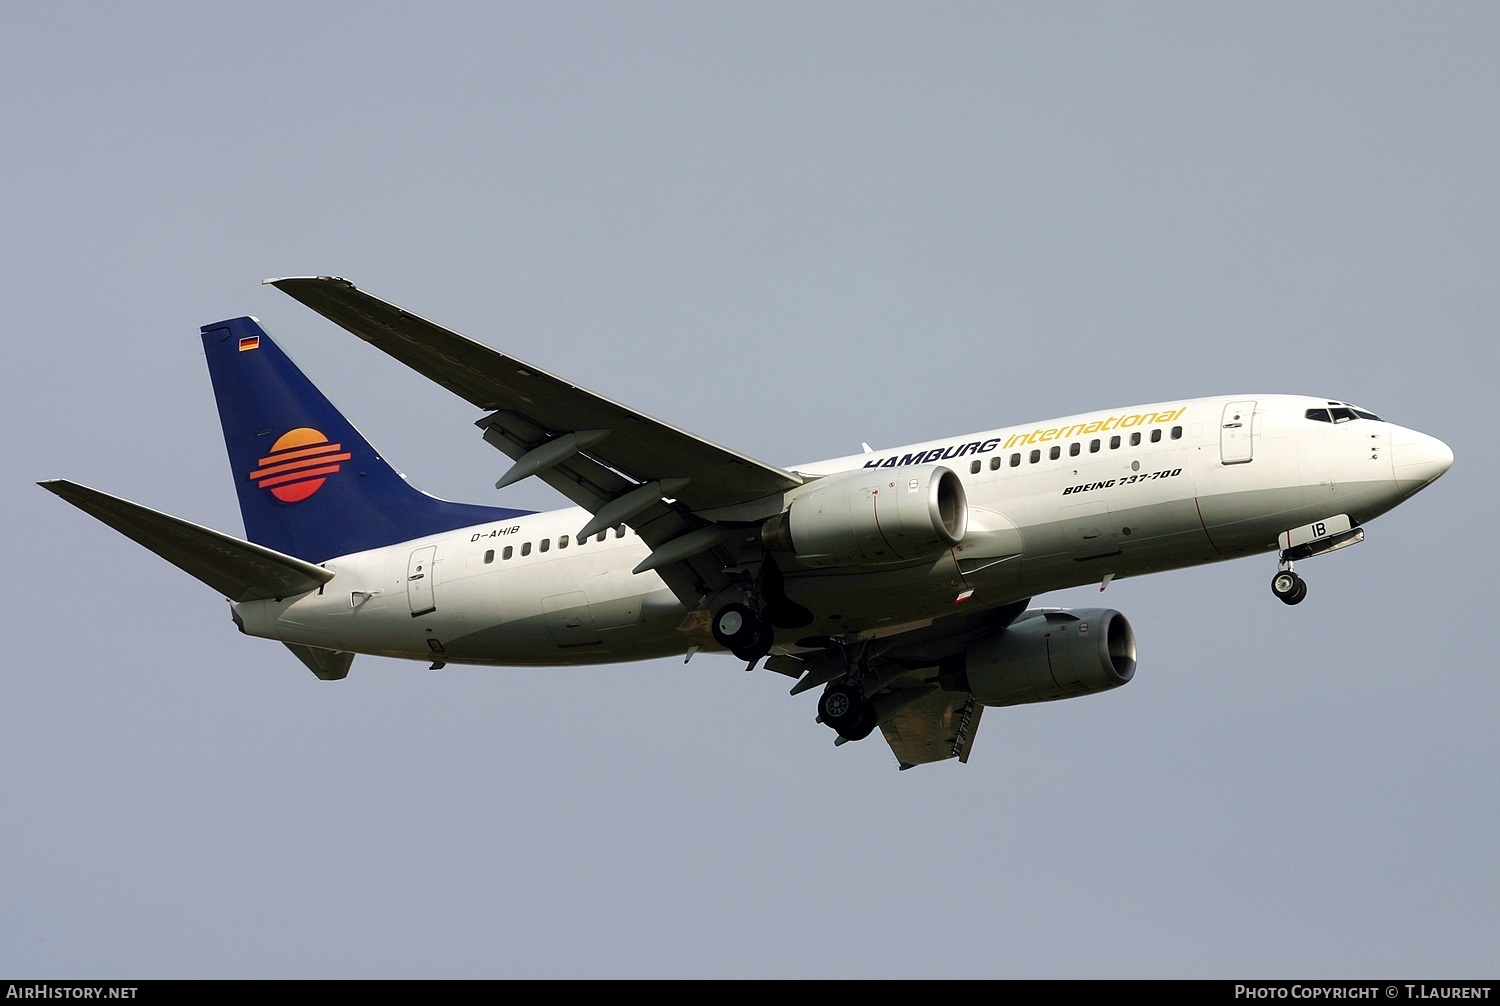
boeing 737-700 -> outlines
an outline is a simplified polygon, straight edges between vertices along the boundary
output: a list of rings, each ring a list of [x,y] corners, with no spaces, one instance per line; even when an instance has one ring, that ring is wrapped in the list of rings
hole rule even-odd
[[[1362,541],[1366,524],[1439,478],[1453,462],[1447,445],[1346,402],[1290,395],[1245,394],[1118,408],[782,468],[711,443],[448,331],[330,276],[266,281],[477,407],[483,439],[513,460],[497,489],[535,476],[573,502],[574,508],[541,513],[436,500],[411,486],[322,395],[251,317],[203,326],[202,337],[245,526],[244,540],[63,480],[40,484],[226,595],[241,633],[282,641],[319,679],[344,679],[357,653],[466,665],[579,665],[718,651],[797,679],[791,694],[821,688],[817,715],[844,743],[880,729],[902,767],[969,755],[983,709],[1105,692],[1132,680],[1137,646],[1129,621],[1114,609],[1030,608],[1030,598],[1058,589],[1269,552],[1279,557],[1270,588],[1286,604],[1299,604],[1308,590],[1294,563]]]

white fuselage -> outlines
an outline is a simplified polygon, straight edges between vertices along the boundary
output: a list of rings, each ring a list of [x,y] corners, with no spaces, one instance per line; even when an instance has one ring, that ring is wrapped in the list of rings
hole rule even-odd
[[[967,496],[970,522],[961,544],[917,562],[861,567],[782,563],[787,597],[814,612],[814,623],[776,638],[783,648],[805,637],[898,631],[955,611],[954,604],[999,606],[1056,589],[1275,550],[1281,532],[1340,514],[1360,525],[1396,505],[1447,470],[1452,454],[1436,439],[1373,418],[1314,422],[1306,413],[1332,403],[1298,396],[1250,395],[1190,400],[1094,413],[798,466],[802,476],[937,463],[958,473]],[[247,633],[337,650],[468,663],[527,665],[603,663],[716,648],[704,612],[689,613],[654,572],[631,573],[649,550],[631,530],[615,529],[580,544],[575,535],[591,515],[570,508],[476,526],[329,560],[334,577],[322,590],[288,599],[238,603],[235,616]]]

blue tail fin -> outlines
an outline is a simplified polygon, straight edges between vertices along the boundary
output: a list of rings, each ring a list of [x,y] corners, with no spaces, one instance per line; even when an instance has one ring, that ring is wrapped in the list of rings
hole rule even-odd
[[[440,501],[419,491],[385,461],[265,333],[254,319],[245,317],[202,327],[202,337],[248,539],[273,549],[314,562],[463,527],[512,519],[528,511]]]

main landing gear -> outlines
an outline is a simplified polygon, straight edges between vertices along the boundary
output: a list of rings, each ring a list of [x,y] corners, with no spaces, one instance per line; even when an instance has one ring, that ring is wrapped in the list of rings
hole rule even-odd
[[[1283,567],[1272,577],[1271,588],[1274,595],[1285,604],[1296,605],[1306,597],[1308,589],[1305,581],[1293,571],[1291,561],[1283,560]]]
[[[852,682],[838,682],[828,687],[819,700],[819,720],[832,728],[845,740],[852,741],[862,740],[874,730],[877,724],[875,706],[864,695],[860,688]]]
[[[716,641],[729,650],[739,659],[754,662],[770,653],[774,640],[773,628],[750,607],[736,602],[724,605],[713,617],[711,631]]]

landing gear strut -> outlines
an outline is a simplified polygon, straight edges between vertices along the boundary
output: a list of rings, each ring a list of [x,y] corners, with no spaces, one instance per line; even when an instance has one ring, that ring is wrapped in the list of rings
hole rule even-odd
[[[1283,560],[1283,567],[1272,577],[1271,588],[1274,595],[1285,604],[1296,605],[1306,597],[1308,589],[1305,581],[1295,573],[1289,560]]]

